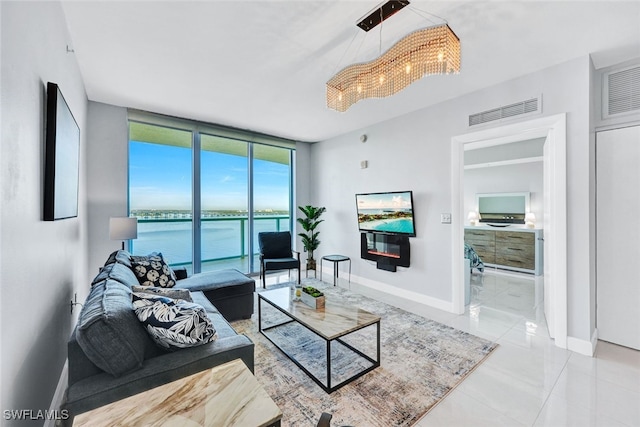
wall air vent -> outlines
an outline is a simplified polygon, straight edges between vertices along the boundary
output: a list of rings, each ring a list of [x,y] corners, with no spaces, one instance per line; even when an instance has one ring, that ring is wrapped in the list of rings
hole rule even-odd
[[[605,94],[604,98],[605,106],[605,117],[609,117],[627,113],[640,112],[640,66],[633,67],[613,72],[605,75]]]
[[[485,123],[512,117],[530,113],[539,112],[541,111],[541,105],[540,98],[531,98],[531,99],[490,110],[474,114],[469,116],[469,126],[473,126]]]

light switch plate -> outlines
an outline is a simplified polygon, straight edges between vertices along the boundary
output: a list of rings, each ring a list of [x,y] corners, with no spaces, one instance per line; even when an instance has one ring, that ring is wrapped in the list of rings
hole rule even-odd
[[[446,224],[451,224],[452,220],[451,217],[451,213],[441,213],[441,223]]]

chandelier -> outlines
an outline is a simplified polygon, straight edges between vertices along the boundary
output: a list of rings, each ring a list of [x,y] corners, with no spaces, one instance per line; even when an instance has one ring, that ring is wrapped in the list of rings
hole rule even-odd
[[[400,40],[384,53],[372,61],[350,65],[340,71],[327,82],[327,107],[343,112],[362,99],[387,97],[395,94],[414,82],[427,75],[459,73],[460,67],[460,41],[447,24],[446,23],[414,31]],[[409,3],[408,1],[392,1],[384,3],[356,25],[367,31]]]

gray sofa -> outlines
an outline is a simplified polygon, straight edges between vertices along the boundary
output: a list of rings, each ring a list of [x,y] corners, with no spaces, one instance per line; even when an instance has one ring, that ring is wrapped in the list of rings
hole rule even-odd
[[[92,283],[91,291],[85,302],[77,324],[68,343],[68,357],[69,379],[64,408],[73,416],[138,393],[238,358],[242,359],[252,373],[254,368],[254,345],[248,337],[237,334],[218,309],[207,297],[220,299],[221,303],[236,318],[250,316],[253,309],[253,294],[256,282],[234,270],[224,270],[220,272],[204,273],[177,281],[175,288],[188,289],[194,302],[203,306],[217,333],[217,340],[194,347],[168,351],[155,344],[134,312],[131,297],[132,287],[140,284],[132,269],[130,253],[118,250],[112,254]],[[251,311],[247,313],[246,300],[250,289]],[[241,308],[234,307],[234,302],[239,302]]]

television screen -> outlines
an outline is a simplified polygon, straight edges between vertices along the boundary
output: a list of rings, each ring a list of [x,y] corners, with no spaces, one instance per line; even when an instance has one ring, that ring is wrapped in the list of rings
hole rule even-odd
[[[415,236],[415,228],[412,191],[403,191],[401,192],[395,192],[356,194],[356,199],[359,230],[363,232],[375,232],[411,236]]]

